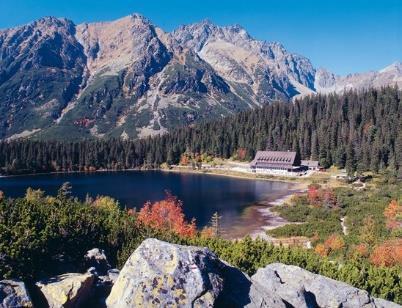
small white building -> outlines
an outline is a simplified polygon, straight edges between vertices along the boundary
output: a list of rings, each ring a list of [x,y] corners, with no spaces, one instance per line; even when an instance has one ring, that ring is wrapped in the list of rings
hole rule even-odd
[[[308,170],[312,170],[317,171],[320,169],[319,163],[318,161],[310,160],[301,160],[301,165],[302,167],[306,167]]]

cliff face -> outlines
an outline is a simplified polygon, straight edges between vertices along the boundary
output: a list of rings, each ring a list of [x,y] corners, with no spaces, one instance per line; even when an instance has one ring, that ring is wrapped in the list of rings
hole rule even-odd
[[[25,26],[0,32],[0,136],[5,137],[28,130],[39,129],[53,124],[60,114],[62,110],[74,97],[78,93],[86,65],[86,57],[82,47],[75,38],[75,27],[73,23],[63,19],[45,18]]]
[[[255,40],[240,26],[219,27],[207,21],[181,27],[170,33],[165,32],[140,15],[135,14],[115,21],[76,25],[65,19],[45,18],[24,26],[0,32],[0,139],[24,137],[35,135],[40,138],[58,138],[109,137],[136,138],[165,132],[174,127],[191,124],[198,121],[226,116],[239,111],[269,103],[274,100],[288,100],[317,92],[323,93],[398,83],[402,83],[400,65],[395,65],[380,72],[340,77],[324,71],[315,69],[307,58],[288,52],[281,44]]]

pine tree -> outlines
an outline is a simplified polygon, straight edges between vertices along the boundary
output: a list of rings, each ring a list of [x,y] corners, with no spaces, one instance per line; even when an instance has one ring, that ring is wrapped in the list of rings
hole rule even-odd
[[[221,234],[220,221],[222,217],[220,216],[219,216],[218,212],[215,212],[211,218],[211,226],[215,237],[219,237]]]

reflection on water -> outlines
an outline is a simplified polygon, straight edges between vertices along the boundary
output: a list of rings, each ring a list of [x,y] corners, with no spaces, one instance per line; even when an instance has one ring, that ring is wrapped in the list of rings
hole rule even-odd
[[[264,219],[257,209],[262,207],[261,202],[274,200],[288,193],[293,185],[288,183],[268,181],[240,179],[221,176],[198,174],[183,174],[158,171],[125,171],[123,172],[102,172],[86,174],[81,173],[65,174],[57,174],[0,178],[0,188],[7,196],[12,197],[23,196],[27,187],[39,188],[50,194],[55,194],[62,183],[68,181],[72,183],[73,189],[73,194],[83,200],[88,192],[89,196],[104,195],[109,195],[119,200],[122,205],[128,208],[135,207],[139,208],[147,201],[156,201],[162,199],[166,189],[184,202],[184,211],[187,218],[196,218],[199,228],[207,225],[213,213],[217,211],[222,217],[221,223],[224,233],[227,237],[238,237],[246,234],[264,224]]]

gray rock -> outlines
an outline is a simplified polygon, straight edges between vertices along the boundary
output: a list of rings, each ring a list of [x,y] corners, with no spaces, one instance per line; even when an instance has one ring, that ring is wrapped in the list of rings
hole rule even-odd
[[[89,299],[92,291],[92,287],[95,279],[94,275],[90,273],[81,274],[77,273],[71,273],[67,274],[61,275],[43,281],[37,282],[36,285],[45,298],[50,308],[63,307],[79,307]]]
[[[343,282],[337,281],[320,275],[314,274],[308,271],[295,266],[286,265],[278,263],[273,263],[264,268],[258,270],[256,274],[251,277],[252,283],[268,294],[274,293],[291,305],[295,307],[369,307],[392,307],[396,304],[382,300],[372,298],[366,291],[355,288]]]
[[[85,266],[88,268],[93,266],[98,274],[99,275],[106,275],[108,270],[112,268],[111,267],[103,250],[97,248],[93,248],[86,253],[84,257],[85,261]]]
[[[24,283],[20,281],[8,280],[2,280],[0,283],[0,308],[8,308],[33,307],[32,301],[28,293]]]
[[[374,298],[374,303],[376,307],[381,308],[401,308],[402,306],[392,302],[382,299],[378,298]]]
[[[286,306],[282,299],[272,292],[268,292],[256,284],[252,283],[249,277],[238,269],[226,264],[222,272],[222,276],[224,280],[224,287],[223,291],[215,303],[215,307],[248,307],[250,308],[255,307],[266,308],[270,307],[285,308]]]
[[[153,239],[146,239],[137,249],[128,260],[119,275],[106,302],[106,307],[163,307],[167,306],[188,307],[249,307],[282,308],[295,307],[299,308],[322,307],[374,307],[401,307],[384,300],[372,298],[366,291],[355,288],[345,283],[311,273],[298,267],[275,263],[257,271],[251,279],[245,274],[221,260],[206,248],[175,245]]]
[[[223,280],[220,274],[223,264],[215,255],[205,248],[181,246],[166,243],[155,239],[147,239],[140,245],[127,261],[120,274],[106,302],[108,307],[123,307],[152,306],[173,306],[186,307],[190,306],[201,307],[212,307],[216,299],[223,290]]]
[[[151,306],[162,307],[167,306],[190,307],[286,307],[282,299],[270,292],[269,297],[252,284],[248,276],[237,269],[220,260],[211,252],[207,248],[183,246],[166,243],[155,239],[148,239],[143,242],[131,256],[123,268],[106,301],[108,307],[121,307]]]

